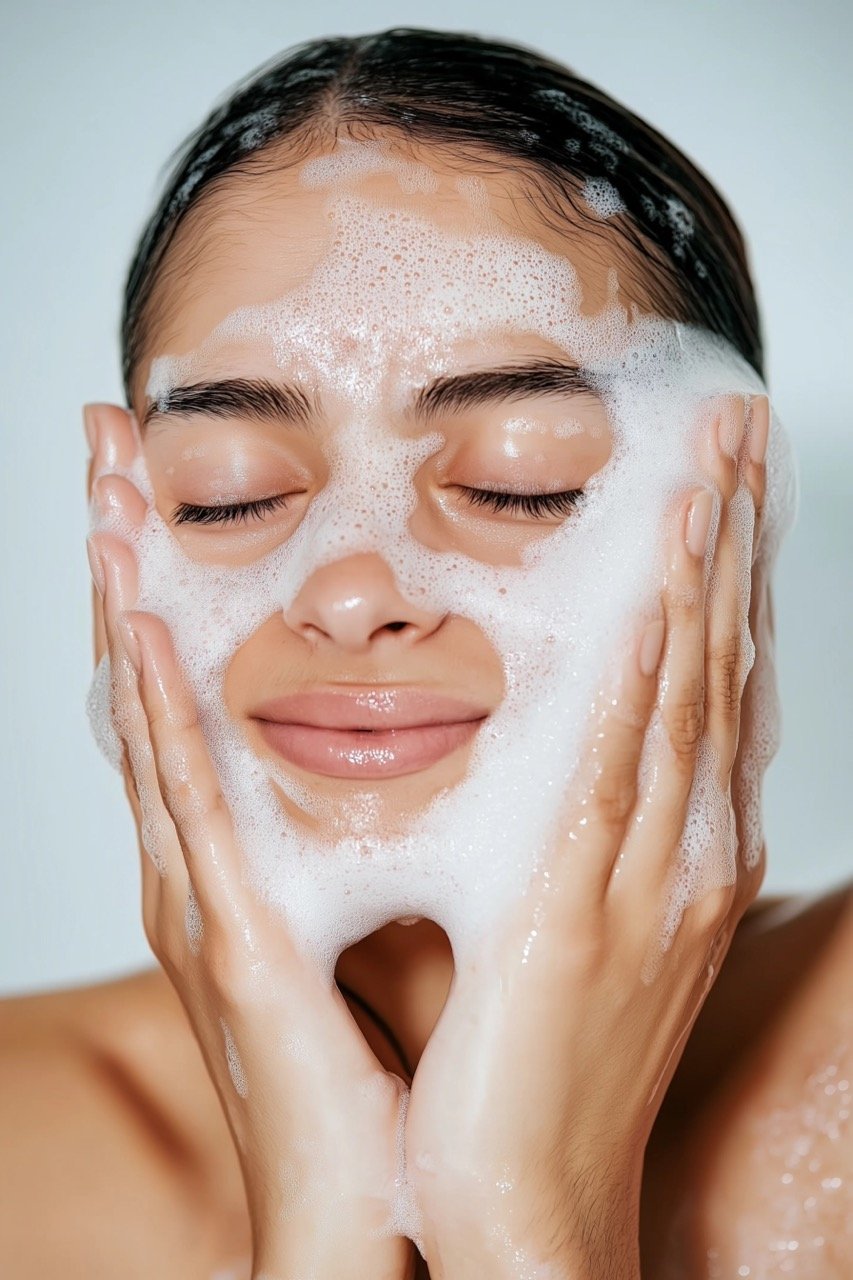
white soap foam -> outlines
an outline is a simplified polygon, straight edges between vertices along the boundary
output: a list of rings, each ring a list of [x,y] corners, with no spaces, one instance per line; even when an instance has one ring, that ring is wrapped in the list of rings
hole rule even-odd
[[[707,479],[699,463],[697,414],[706,396],[765,392],[759,377],[724,340],[676,322],[628,314],[614,303],[595,316],[582,315],[579,279],[568,260],[511,234],[452,235],[428,220],[349,194],[334,194],[328,204],[334,232],[327,252],[306,282],[270,304],[242,308],[227,316],[197,353],[154,360],[147,392],[165,407],[170,389],[193,378],[200,361],[228,338],[267,347],[286,377],[303,379],[346,404],[347,423],[330,445],[329,479],[287,542],[254,563],[235,568],[192,561],[152,505],[141,533],[125,530],[140,560],[141,606],[165,617],[198,702],[202,723],[241,837],[248,880],[285,918],[297,941],[330,975],[342,949],[399,916],[427,916],[447,930],[458,963],[527,887],[533,868],[551,850],[561,797],[580,760],[593,698],[645,618],[655,616],[663,577],[663,552],[672,500]],[[222,680],[231,657],[268,618],[290,607],[303,585],[321,566],[362,551],[378,553],[387,562],[404,597],[437,614],[461,614],[479,626],[504,661],[506,698],[477,738],[467,778],[415,816],[402,836],[382,837],[370,826],[374,809],[368,790],[334,816],[340,838],[330,843],[297,830],[285,814],[274,781],[301,804],[323,810],[307,788],[258,759],[224,709]],[[581,509],[526,551],[521,567],[487,565],[457,551],[435,551],[418,541],[407,526],[416,501],[413,473],[442,443],[441,435],[403,439],[388,422],[416,387],[454,370],[453,345],[508,334],[540,334],[588,371],[608,412],[613,435],[613,455],[588,485]],[[716,781],[710,750],[702,749],[667,924],[671,932],[685,906],[712,885],[732,883],[737,859],[729,802]],[[763,654],[760,710],[749,749],[750,811],[741,858],[753,863],[760,847],[759,781],[777,734],[771,658]],[[769,442],[769,483],[758,559],[768,568],[791,512],[793,473],[787,437],[774,415]],[[745,494],[736,525],[744,584],[743,637],[747,658],[752,654],[746,615],[752,531],[751,503]],[[103,670],[91,706],[106,743]],[[151,488],[141,457],[129,474],[150,501]]]
[[[600,178],[591,178],[586,181],[582,190],[583,198],[598,216],[605,219],[625,211],[626,207],[620,196],[616,187],[606,179]]]
[[[434,170],[424,163],[404,159],[392,149],[390,140],[382,139],[360,142],[342,137],[333,151],[306,162],[300,169],[300,181],[307,189],[330,187],[345,181],[380,173],[394,173],[402,190],[409,194],[417,192],[434,192],[438,187],[438,179]]]
[[[248,1084],[246,1079],[245,1072],[233,1034],[224,1019],[220,1019],[220,1024],[223,1034],[226,1058],[229,1074],[236,1092],[241,1097],[245,1098],[248,1094]]]

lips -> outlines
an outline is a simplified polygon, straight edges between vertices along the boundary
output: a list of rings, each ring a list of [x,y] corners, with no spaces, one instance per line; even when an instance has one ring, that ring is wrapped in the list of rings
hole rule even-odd
[[[489,712],[470,703],[433,692],[402,687],[376,686],[347,690],[321,690],[273,699],[252,712],[266,743],[290,764],[332,778],[364,779],[392,778],[423,770],[471,741]]]

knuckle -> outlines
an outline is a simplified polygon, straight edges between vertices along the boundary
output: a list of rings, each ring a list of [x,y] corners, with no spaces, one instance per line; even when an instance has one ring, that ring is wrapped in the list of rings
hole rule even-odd
[[[695,905],[694,919],[699,934],[717,933],[728,919],[735,904],[736,886],[732,884],[715,888],[707,892]]]
[[[672,623],[688,621],[698,614],[702,598],[700,587],[696,583],[673,582],[667,587],[665,592],[666,610]]]
[[[176,972],[178,966],[179,956],[173,932],[167,927],[162,903],[158,903],[156,907],[143,910],[143,922],[146,938],[153,953],[162,966],[170,973]]]
[[[176,827],[184,833],[183,842],[193,843],[203,838],[205,826],[211,821],[223,818],[230,813],[224,795],[218,786],[208,789],[199,787],[194,779],[186,774],[167,773],[163,778],[161,785],[165,803]]]
[[[733,719],[738,715],[741,695],[740,680],[740,646],[739,637],[735,634],[730,634],[722,641],[713,647],[710,654],[709,677],[712,697],[722,713],[729,719]]]
[[[232,933],[220,918],[212,917],[205,919],[203,946],[206,973],[220,1000],[229,1007],[242,1006],[252,997],[248,986],[249,976],[244,955]]]
[[[157,953],[158,940],[157,917],[159,905],[158,898],[151,892],[146,889],[143,893],[142,906],[142,918],[144,934],[149,945],[154,953]]]
[[[165,803],[176,826],[183,825],[188,817],[193,813],[196,806],[197,793],[189,780],[175,777],[167,773],[162,777],[162,789]]]
[[[146,704],[146,712],[152,741],[159,743],[166,738],[172,726],[168,716],[161,706]]]
[[[757,897],[763,881],[766,869],[764,857],[764,849],[762,844],[761,856],[755,866],[743,869],[742,863],[738,876],[733,911],[739,920],[749,906]]]
[[[159,934],[156,925],[154,917],[154,913],[149,906],[144,905],[143,910],[143,929],[148,944],[152,952],[158,960],[162,962]]]
[[[672,747],[678,759],[691,759],[695,756],[704,727],[704,689],[702,681],[696,680],[690,682],[680,695],[667,716],[667,730]]]
[[[628,763],[617,768],[605,770],[596,784],[595,793],[595,808],[598,819],[606,828],[615,829],[623,827],[627,821],[636,801],[637,787],[635,771]]]

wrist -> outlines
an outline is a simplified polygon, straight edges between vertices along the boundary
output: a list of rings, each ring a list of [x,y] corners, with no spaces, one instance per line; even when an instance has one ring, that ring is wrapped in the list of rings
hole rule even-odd
[[[424,1233],[424,1250],[431,1280],[480,1280],[486,1274],[490,1280],[518,1280],[519,1275],[532,1280],[640,1280],[639,1225],[639,1186],[623,1184],[593,1198],[581,1193],[560,1198],[558,1208],[549,1197],[540,1196],[521,1205],[512,1193],[487,1204],[480,1200],[474,1212],[472,1201],[459,1196],[451,1213],[429,1213]]]
[[[357,1212],[351,1207],[333,1203],[300,1210],[292,1206],[275,1216],[267,1215],[264,1227],[254,1232],[252,1280],[312,1280],[316,1277],[333,1277],[338,1280],[407,1280],[411,1272],[413,1245],[407,1238],[388,1233],[389,1209],[385,1203],[373,1203]]]
[[[431,1280],[482,1280],[483,1275],[492,1280],[518,1280],[519,1276],[535,1280],[640,1280],[639,1233],[633,1226],[616,1237],[608,1236],[589,1244],[558,1250],[552,1248],[538,1252],[532,1247],[517,1246],[510,1241],[495,1241],[484,1244],[472,1239],[464,1241],[435,1240],[425,1251]]]
[[[413,1246],[409,1240],[399,1237],[373,1239],[356,1236],[343,1238],[336,1223],[332,1232],[329,1223],[318,1223],[314,1229],[297,1231],[277,1240],[266,1240],[259,1242],[253,1253],[252,1280],[312,1280],[329,1277],[338,1280],[406,1280],[411,1276]]]

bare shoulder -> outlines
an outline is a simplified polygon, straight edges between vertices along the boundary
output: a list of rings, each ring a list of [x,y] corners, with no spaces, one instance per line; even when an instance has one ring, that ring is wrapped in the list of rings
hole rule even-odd
[[[787,1273],[830,1280],[853,1274],[853,891],[849,886],[811,900],[793,899],[759,905],[743,923],[705,1013],[697,1023],[681,1085],[652,1158],[659,1177],[649,1196],[649,1217],[656,1243],[647,1235],[649,1255],[657,1260],[649,1275],[756,1276]]]
[[[0,1120],[5,1158],[0,1163],[0,1273],[20,1280],[83,1277],[198,1277],[209,1280],[224,1252],[220,1230],[205,1222],[211,1208],[204,1145],[211,1140],[222,1151],[221,1135],[215,1132],[216,1101],[182,1011],[163,974],[153,971],[113,982],[0,1001]]]

